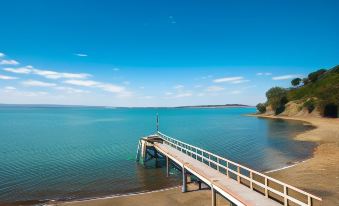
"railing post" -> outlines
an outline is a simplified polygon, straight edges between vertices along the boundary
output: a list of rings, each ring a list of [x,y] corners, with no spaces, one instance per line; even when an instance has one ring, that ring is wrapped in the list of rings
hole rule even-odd
[[[239,184],[241,182],[240,175],[240,168],[241,167],[237,166],[237,180]]]
[[[218,162],[217,166],[217,170],[220,171],[219,168],[219,166],[220,162],[218,157],[217,159],[217,164]]]
[[[287,197],[288,193],[288,189],[284,184],[284,206],[288,206],[288,201]]]
[[[253,174],[251,170],[250,172],[250,189],[254,190],[253,189]]]
[[[229,177],[229,163],[230,162],[226,161],[226,169],[227,167],[226,172],[226,176]]]
[[[209,159],[208,157],[209,161],[208,162],[210,168],[211,164],[211,157],[209,153],[208,156],[209,154]]]
[[[268,180],[266,176],[265,178],[265,196],[268,197],[268,188],[267,190],[268,184]]]

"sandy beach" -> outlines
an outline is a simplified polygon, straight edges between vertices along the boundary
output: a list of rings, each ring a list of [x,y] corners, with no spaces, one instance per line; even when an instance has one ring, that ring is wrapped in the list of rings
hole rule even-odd
[[[339,119],[332,119],[313,117],[295,117],[252,115],[261,118],[278,118],[303,121],[314,125],[316,128],[298,135],[294,138],[299,141],[311,141],[319,143],[319,145],[314,152],[313,156],[309,159],[291,167],[273,172],[269,172],[268,175],[304,190],[323,198],[322,206],[335,206],[339,205]],[[178,205],[211,205],[211,196],[209,190],[197,190],[197,185],[191,184],[189,187],[190,192],[185,193],[181,193],[180,187],[170,189],[166,190],[134,195],[115,197],[60,203],[54,205],[73,206],[81,205],[90,206],[94,205],[103,206],[115,205],[128,206],[140,205],[141,201],[143,205],[157,205],[161,206]],[[228,205],[227,201],[217,195],[217,205]]]

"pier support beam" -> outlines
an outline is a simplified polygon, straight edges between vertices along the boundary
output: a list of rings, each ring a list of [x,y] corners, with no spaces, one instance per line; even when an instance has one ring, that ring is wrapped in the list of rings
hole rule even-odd
[[[182,180],[183,184],[182,187],[182,191],[183,193],[187,191],[187,180],[186,171],[183,165],[182,170]]]
[[[213,189],[213,185],[211,188],[212,198],[212,206],[216,206],[216,192],[214,188]]]
[[[166,176],[169,177],[170,167],[170,160],[166,155]]]

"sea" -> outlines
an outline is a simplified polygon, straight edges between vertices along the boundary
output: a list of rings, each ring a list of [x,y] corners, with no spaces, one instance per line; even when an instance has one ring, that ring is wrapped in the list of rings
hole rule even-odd
[[[136,151],[139,138],[156,133],[156,115],[159,114],[159,128],[162,133],[202,148],[259,171],[266,171],[284,167],[306,159],[310,157],[316,145],[309,142],[296,141],[292,138],[298,134],[314,128],[304,122],[287,120],[257,118],[245,115],[256,112],[256,108],[126,108],[92,107],[25,106],[0,106],[0,204],[35,204],[52,200],[74,200],[156,190],[175,186],[180,184],[180,173],[171,170],[172,175],[167,178],[165,172],[165,168],[145,167],[136,162]]]

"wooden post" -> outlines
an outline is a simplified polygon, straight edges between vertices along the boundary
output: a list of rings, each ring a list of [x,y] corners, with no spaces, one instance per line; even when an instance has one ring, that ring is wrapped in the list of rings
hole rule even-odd
[[[170,161],[168,157],[166,155],[166,176],[169,177],[170,167],[170,162],[168,161]]]
[[[266,176],[265,178],[265,196],[268,197],[268,190],[267,188],[268,184],[268,180]]]
[[[284,184],[284,206],[288,206],[288,201],[287,197],[288,193],[288,189]]]
[[[308,206],[313,206],[313,200],[309,195],[308,198]]]
[[[212,198],[212,206],[216,206],[216,192],[214,188],[213,189],[213,185],[211,188]]]
[[[199,190],[201,190],[201,186],[202,182],[200,180],[199,182],[198,180]]]
[[[250,189],[254,190],[253,189],[253,174],[251,170],[250,172]]]
[[[182,191],[183,193],[187,191],[187,181],[186,172],[183,164],[182,171],[182,185],[183,183],[182,187]]]
[[[241,182],[240,177],[240,168],[238,165],[237,170],[237,180],[239,184]]]

